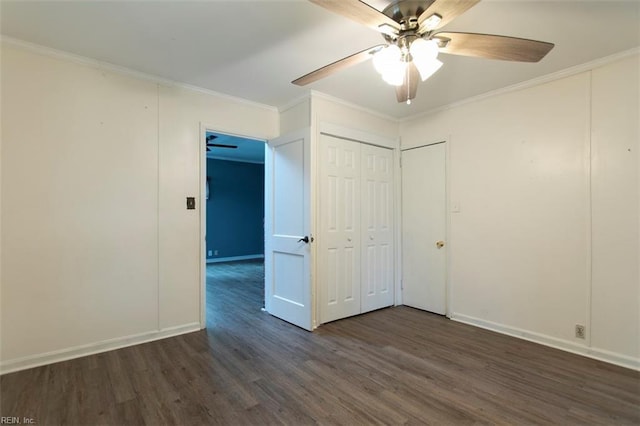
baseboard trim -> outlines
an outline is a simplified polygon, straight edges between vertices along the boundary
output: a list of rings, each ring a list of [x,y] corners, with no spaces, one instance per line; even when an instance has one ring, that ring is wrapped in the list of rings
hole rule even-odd
[[[635,358],[620,354],[579,344],[539,333],[537,333],[514,327],[457,313],[453,313],[450,318],[452,320],[503,334],[529,341],[594,359],[627,368],[640,371],[640,359]]]
[[[235,261],[246,260],[259,259],[263,259],[265,255],[261,254],[258,254],[254,255],[250,255],[238,256],[228,257],[212,258],[208,258],[206,261],[207,264],[212,263],[217,263]]]
[[[179,326],[112,339],[51,352],[0,362],[0,375],[64,361],[144,343],[197,331],[201,329],[199,322]]]

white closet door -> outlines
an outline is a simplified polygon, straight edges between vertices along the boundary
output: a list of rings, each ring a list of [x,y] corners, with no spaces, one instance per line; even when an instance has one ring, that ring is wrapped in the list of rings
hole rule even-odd
[[[323,134],[320,139],[321,182],[320,205],[320,235],[318,239],[319,260],[320,322],[324,323],[360,313],[360,144]]]
[[[361,312],[366,312],[384,307],[391,306],[394,301],[394,289],[393,208],[393,150],[362,144],[361,149],[362,166],[361,177],[361,242],[362,246],[361,305]]]

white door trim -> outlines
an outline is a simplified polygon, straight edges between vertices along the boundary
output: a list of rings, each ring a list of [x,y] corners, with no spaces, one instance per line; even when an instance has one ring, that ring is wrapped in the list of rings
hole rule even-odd
[[[200,205],[199,211],[200,217],[200,304],[200,329],[206,328],[206,269],[207,265],[206,258],[206,182],[207,175],[206,154],[206,134],[209,127],[200,122],[200,142],[199,146],[200,158],[200,174],[199,185],[200,193],[199,197]]]

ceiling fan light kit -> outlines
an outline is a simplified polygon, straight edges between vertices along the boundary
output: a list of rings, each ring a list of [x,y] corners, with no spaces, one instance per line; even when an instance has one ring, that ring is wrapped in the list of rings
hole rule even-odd
[[[401,86],[403,83],[406,70],[406,63],[403,58],[403,54],[400,48],[395,45],[390,45],[377,51],[373,56],[373,65],[376,70],[382,77],[384,81],[391,85],[397,86]]]
[[[420,74],[422,82],[424,81],[432,75],[438,70],[439,70],[443,63],[437,59],[438,53],[438,44],[433,40],[425,40],[421,38],[417,38],[410,45],[409,51],[414,62]]]
[[[345,68],[372,58],[375,70],[381,75],[384,81],[395,87],[397,100],[409,104],[416,97],[418,80],[425,81],[442,67],[443,62],[438,59],[438,52],[442,53],[510,61],[538,62],[555,46],[551,43],[505,36],[456,32],[434,32],[476,4],[481,0],[395,0],[381,12],[361,0],[309,0],[310,2],[379,31],[385,39],[385,44],[367,49],[337,61],[294,80],[294,84],[302,86],[311,83]]]
[[[424,81],[432,75],[442,66],[442,62],[437,59],[438,51],[438,44],[433,40],[424,40],[420,38],[415,38],[412,42],[405,42],[410,45],[408,49],[405,45],[401,48],[394,44],[392,44],[380,49],[373,54],[373,65],[377,72],[380,73],[384,81],[393,86],[402,86],[405,81],[407,73],[407,64],[412,61],[418,70],[422,81]]]

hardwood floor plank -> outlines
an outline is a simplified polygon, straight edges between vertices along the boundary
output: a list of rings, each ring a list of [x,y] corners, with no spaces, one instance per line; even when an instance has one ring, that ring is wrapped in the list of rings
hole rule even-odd
[[[263,313],[263,264],[251,261],[209,265],[207,272],[207,329],[163,340],[0,376],[0,416],[29,416],[42,425],[252,425],[487,424],[640,425],[640,373],[449,320],[408,307],[389,308],[327,324],[310,333]]]

